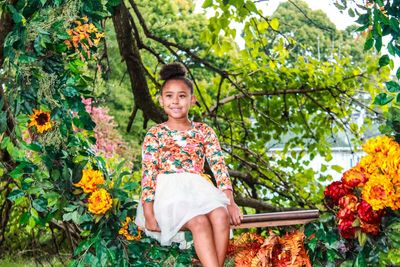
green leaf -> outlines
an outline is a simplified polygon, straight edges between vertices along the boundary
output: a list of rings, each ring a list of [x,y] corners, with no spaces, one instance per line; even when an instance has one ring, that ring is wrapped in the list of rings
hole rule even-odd
[[[390,81],[385,83],[388,91],[393,93],[395,92],[399,92],[400,90],[400,85],[394,81]]]
[[[213,4],[213,0],[205,0],[202,6],[202,8],[207,8],[212,6]]]
[[[7,129],[7,114],[5,112],[1,111],[0,115],[0,135],[6,131]],[[1,106],[0,109],[1,110]]]
[[[392,96],[388,95],[385,93],[381,93],[379,94],[378,94],[375,98],[373,103],[377,105],[385,105],[392,101],[395,98]]]
[[[278,31],[279,24],[279,20],[276,18],[274,18],[270,21],[270,25],[272,29],[276,31],[277,29]]]
[[[34,151],[39,152],[42,150],[42,145],[39,143],[35,141],[32,141],[28,146],[27,144],[27,148],[28,148]]]
[[[400,66],[397,70],[396,75],[396,76],[400,81]]]
[[[398,93],[396,97],[396,103],[399,104],[400,104],[400,93]]]
[[[388,65],[390,61],[390,59],[388,55],[384,55],[380,57],[379,62],[379,66],[382,67]]]
[[[46,200],[42,198],[37,198],[39,199],[35,199],[32,203],[32,205],[37,211],[41,212],[45,212],[47,209],[47,202]]]
[[[398,32],[400,31],[399,28],[400,27],[399,24],[398,20],[394,17],[392,17],[389,22],[389,24],[391,28],[394,32]]]
[[[340,171],[341,173],[343,169],[344,168],[338,165],[332,165],[331,168],[336,171],[340,173]]]
[[[364,51],[366,51],[370,49],[370,47],[371,49],[374,43],[374,38],[373,40],[372,35],[369,35],[364,45]]]
[[[350,8],[348,11],[349,16],[351,17],[355,17],[355,13],[354,13],[353,9]]]
[[[16,189],[12,191],[11,191],[7,198],[11,201],[14,201],[19,198],[24,196],[24,192],[22,190]]]
[[[382,38],[380,35],[376,37],[375,40],[375,47],[378,52],[380,52],[380,51],[382,47]]]

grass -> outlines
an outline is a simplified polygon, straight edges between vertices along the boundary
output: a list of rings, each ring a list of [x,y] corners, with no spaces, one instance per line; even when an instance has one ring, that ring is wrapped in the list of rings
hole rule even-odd
[[[53,257],[54,258],[49,258],[41,257],[37,259],[31,258],[24,258],[20,257],[15,259],[16,258],[13,258],[9,255],[4,258],[0,259],[0,267],[34,267],[41,266],[62,267],[67,265],[67,260],[63,259],[64,263],[61,262],[59,258]]]

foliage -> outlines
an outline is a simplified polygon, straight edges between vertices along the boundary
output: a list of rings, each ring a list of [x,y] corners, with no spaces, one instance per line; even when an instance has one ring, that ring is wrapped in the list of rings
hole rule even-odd
[[[350,57],[354,63],[360,62],[364,60],[363,49],[362,45],[354,39],[354,26],[348,27],[345,31],[337,30],[335,25],[331,22],[326,14],[320,10],[312,10],[304,1],[286,2],[281,3],[271,17],[279,19],[279,29],[280,33],[275,33],[275,35],[284,34],[285,36],[294,38],[296,41],[292,49],[299,55],[310,55],[323,61],[327,61],[336,54],[339,57],[343,56]]]
[[[400,31],[400,14],[399,9],[400,3],[398,0],[390,1],[374,0],[361,3],[343,0],[340,4],[338,0],[336,6],[341,10],[347,10],[350,16],[354,17],[357,16],[356,22],[361,25],[357,30],[361,32],[365,31],[366,39],[364,46],[364,50],[369,50],[373,48],[379,53],[384,45],[383,39],[386,35],[390,38],[386,46],[388,54],[381,55],[379,61],[379,67],[389,65],[392,70],[394,67],[394,60],[396,57],[400,57],[400,45],[399,41]],[[385,105],[396,99],[396,103],[400,104],[400,85],[398,81],[400,78],[400,65],[397,70],[395,79],[385,82],[387,91],[383,92],[376,96],[374,103],[378,105]]]

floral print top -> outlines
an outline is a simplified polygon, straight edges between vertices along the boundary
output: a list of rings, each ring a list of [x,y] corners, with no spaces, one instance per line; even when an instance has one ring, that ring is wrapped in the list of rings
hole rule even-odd
[[[192,122],[191,128],[187,130],[171,130],[165,122],[154,126],[148,131],[144,139],[142,150],[142,202],[150,202],[154,200],[157,175],[163,173],[177,173],[186,172],[202,174],[205,160],[206,158],[217,182],[217,187],[221,190],[229,189],[232,190],[231,182],[218,139],[213,129],[204,123]]]

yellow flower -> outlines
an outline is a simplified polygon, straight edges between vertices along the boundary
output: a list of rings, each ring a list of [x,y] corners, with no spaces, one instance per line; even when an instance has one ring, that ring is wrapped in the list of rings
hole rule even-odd
[[[388,155],[386,159],[382,164],[381,168],[383,172],[384,173],[391,178],[393,184],[396,184],[400,182],[400,150],[394,151],[396,150],[391,150]]]
[[[363,188],[362,193],[362,197],[366,202],[372,206],[373,210],[378,210],[382,209],[386,207],[394,207],[395,197],[395,189],[393,185],[388,177],[384,175],[380,174],[371,175]]]
[[[359,163],[354,169],[363,173],[368,176],[376,173],[380,173],[379,165],[380,166],[383,159],[377,155],[373,156],[374,155],[368,155],[363,157],[362,157]]]
[[[101,172],[97,170],[89,170],[85,169],[83,171],[81,180],[78,183],[74,184],[77,187],[81,187],[84,191],[86,193],[90,193],[96,190],[97,189],[97,185],[102,184],[106,183],[105,182],[104,178]]]
[[[141,231],[138,227],[137,230],[137,235],[135,236],[130,234],[129,231],[129,225],[133,220],[133,218],[127,217],[126,218],[126,219],[118,233],[121,235],[123,235],[126,239],[130,241],[135,240],[140,240],[141,236]]]
[[[28,126],[29,127],[36,126],[37,131],[38,133],[42,133],[52,128],[52,124],[50,120],[50,113],[39,110],[33,109],[34,113],[30,116],[30,122]]]
[[[381,153],[385,155],[388,155],[389,151],[394,148],[395,149],[400,149],[400,145],[392,138],[387,136],[377,136],[376,138],[372,138],[367,141],[362,147],[365,152],[369,154]]]
[[[110,194],[105,189],[101,188],[93,192],[90,196],[88,200],[88,209],[91,213],[96,214],[103,214],[107,211],[112,207],[112,199]]]

